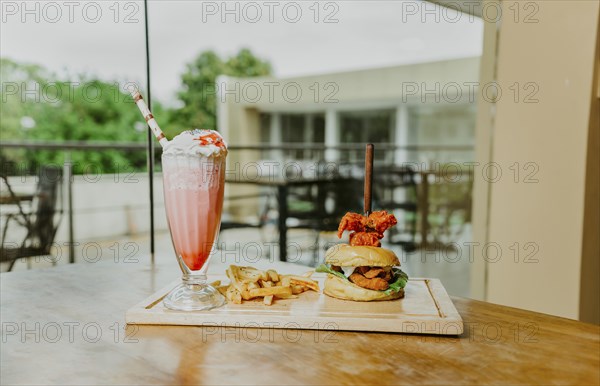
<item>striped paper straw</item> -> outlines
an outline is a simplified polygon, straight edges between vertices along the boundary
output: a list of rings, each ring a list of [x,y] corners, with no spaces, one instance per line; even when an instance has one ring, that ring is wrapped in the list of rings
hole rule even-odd
[[[129,90],[134,101],[141,112],[148,125],[155,136],[163,148],[169,143],[164,134],[160,128],[142,97],[142,96],[136,87],[133,87]]]

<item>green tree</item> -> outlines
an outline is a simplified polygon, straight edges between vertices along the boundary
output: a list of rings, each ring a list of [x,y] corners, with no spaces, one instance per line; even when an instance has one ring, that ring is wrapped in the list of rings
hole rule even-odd
[[[28,140],[40,142],[79,141],[144,142],[146,138],[145,123],[130,97],[120,87],[119,83],[103,80],[96,77],[82,74],[61,78],[38,65],[22,64],[0,57],[0,72],[2,80],[2,97],[0,113],[0,140]],[[256,57],[247,49],[242,49],[234,56],[223,60],[212,51],[203,52],[192,62],[188,64],[182,78],[182,90],[177,94],[183,107],[172,109],[166,108],[156,101],[152,104],[152,110],[168,138],[172,137],[183,129],[194,128],[216,129],[216,103],[215,82],[219,75],[246,77],[268,75],[272,71],[269,63]],[[130,168],[140,170],[146,167],[146,156],[144,151],[127,152],[114,149],[105,151],[71,151],[71,158],[74,163],[74,172],[110,173]],[[34,150],[0,148],[0,159],[1,163],[14,162],[33,173],[40,164],[62,164],[66,152],[58,150]]]
[[[79,75],[67,80],[61,79],[39,66],[19,64],[7,59],[2,59],[1,65],[2,83],[2,108],[0,112],[0,130],[2,140],[29,140],[43,142],[54,142],[63,140],[76,141],[106,141],[127,142],[144,141],[145,135],[136,130],[136,122],[142,121],[139,112],[128,95],[122,92],[118,83],[111,83],[89,76]],[[145,166],[145,152],[128,152],[116,150],[100,151],[82,151],[72,151],[75,172],[112,172],[130,167],[140,168]],[[2,149],[0,155],[3,163],[10,161],[18,163],[21,168],[33,170],[39,164],[62,164],[65,155],[63,151],[49,150],[18,150]]]
[[[185,73],[181,75],[182,88],[177,96],[184,106],[173,110],[169,120],[170,125],[166,130],[168,136],[172,136],[184,129],[195,128],[216,129],[216,112],[217,102],[215,90],[215,83],[218,76],[223,75],[238,77],[249,77],[271,75],[271,67],[269,63],[256,57],[249,49],[243,48],[234,56],[223,60],[213,51],[206,51],[199,54],[191,63],[187,64]]]

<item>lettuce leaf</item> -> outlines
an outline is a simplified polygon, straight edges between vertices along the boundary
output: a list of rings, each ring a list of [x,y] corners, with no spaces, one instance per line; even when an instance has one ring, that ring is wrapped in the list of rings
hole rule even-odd
[[[384,291],[386,295],[390,295],[394,292],[400,292],[406,285],[409,279],[407,274],[398,268],[393,268],[393,277],[388,289]],[[315,269],[316,272],[328,273],[336,276],[342,279],[347,280],[349,279],[342,273],[333,270],[325,264],[322,264]]]
[[[393,271],[394,275],[393,280],[390,284],[388,289],[384,291],[386,295],[390,295],[394,292],[400,292],[406,285],[409,279],[407,274],[400,269],[394,267]]]
[[[328,273],[339,277],[345,280],[349,280],[348,279],[343,273],[332,270],[331,268],[324,264],[322,264],[316,268],[315,271],[317,272]]]

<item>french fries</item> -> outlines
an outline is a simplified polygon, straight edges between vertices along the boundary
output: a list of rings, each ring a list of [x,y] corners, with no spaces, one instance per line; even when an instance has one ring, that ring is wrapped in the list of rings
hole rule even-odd
[[[241,304],[246,301],[262,297],[264,305],[272,305],[275,299],[291,299],[298,298],[298,295],[309,290],[319,291],[318,283],[314,280],[310,279],[311,273],[307,273],[301,276],[291,275],[282,275],[272,269],[264,271],[251,267],[243,267],[232,265],[225,271],[230,281],[228,286],[219,285],[218,290],[226,297],[229,302],[236,304]]]
[[[278,296],[281,295],[292,295],[292,287],[274,286],[272,287],[263,288],[255,289],[251,289],[249,292],[251,298],[258,297],[262,297],[270,295]]]
[[[271,269],[267,271],[267,273],[269,276],[270,280],[274,282],[278,282],[279,281],[279,277],[278,273],[274,270]]]
[[[298,285],[310,288],[311,289],[318,292],[319,290],[318,283],[315,281],[311,279],[301,276],[300,276],[289,275],[285,277],[289,277],[292,285]]]

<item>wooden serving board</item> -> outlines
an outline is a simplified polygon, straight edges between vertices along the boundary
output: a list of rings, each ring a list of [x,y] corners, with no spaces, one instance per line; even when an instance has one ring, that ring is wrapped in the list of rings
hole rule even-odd
[[[314,291],[303,292],[297,299],[275,299],[271,306],[264,305],[261,298],[244,302],[240,305],[228,303],[222,307],[213,310],[188,312],[168,310],[164,307],[162,300],[170,290],[180,283],[179,279],[128,310],[126,314],[126,323],[131,324],[178,325],[260,328],[316,329],[325,330],[336,330],[451,335],[460,335],[463,331],[463,322],[441,282],[437,279],[411,278],[406,286],[404,298],[390,301],[366,302],[358,302],[336,299]],[[312,276],[323,289],[324,274],[316,274]],[[210,276],[209,281],[220,280],[224,283],[229,282],[226,277]]]

